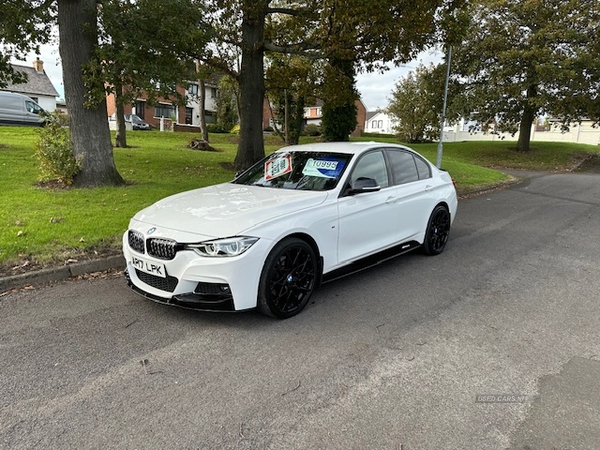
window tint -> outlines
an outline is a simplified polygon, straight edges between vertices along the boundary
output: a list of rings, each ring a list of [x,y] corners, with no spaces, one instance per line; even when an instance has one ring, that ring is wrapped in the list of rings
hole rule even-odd
[[[431,169],[429,165],[419,157],[414,157],[418,171],[419,179],[424,179],[431,178]]]
[[[27,101],[27,99],[25,102],[27,111],[34,114],[38,114],[39,115],[43,110],[35,103],[31,101]]]
[[[390,160],[395,181],[396,184],[404,184],[419,180],[419,176],[413,155],[407,152],[396,150],[389,150],[388,155]]]
[[[382,188],[389,186],[388,177],[384,158],[382,151],[375,151],[377,152],[372,152],[365,155],[359,160],[351,176],[351,183],[354,184],[355,180],[361,177],[365,177],[375,179],[378,185]]]

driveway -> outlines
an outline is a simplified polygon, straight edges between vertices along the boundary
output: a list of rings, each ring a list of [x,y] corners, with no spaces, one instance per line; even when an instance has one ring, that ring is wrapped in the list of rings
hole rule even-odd
[[[405,449],[597,449],[600,441],[600,301],[600,174],[534,174],[527,182],[461,202],[447,250],[437,258],[410,253],[348,278],[325,284],[302,314],[287,321],[274,321],[256,314],[207,314],[174,309],[148,302],[129,291],[121,277],[60,283],[48,287],[0,296],[0,448],[5,449]]]

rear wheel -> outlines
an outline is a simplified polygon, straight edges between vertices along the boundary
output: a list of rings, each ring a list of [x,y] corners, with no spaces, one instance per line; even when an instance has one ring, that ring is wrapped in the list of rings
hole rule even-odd
[[[306,306],[316,286],[318,277],[318,267],[316,254],[311,246],[301,239],[295,238],[287,238],[276,245],[267,258],[264,265],[259,286],[258,309],[265,314],[282,319],[296,315]]]
[[[441,253],[444,249],[448,240],[450,228],[450,215],[448,210],[444,205],[439,205],[433,210],[428,223],[425,238],[422,248],[424,253],[430,255],[436,255]]]

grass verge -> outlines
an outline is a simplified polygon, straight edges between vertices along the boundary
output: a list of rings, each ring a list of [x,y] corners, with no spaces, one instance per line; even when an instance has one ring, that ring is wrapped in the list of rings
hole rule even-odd
[[[219,151],[201,152],[188,149],[187,144],[195,135],[189,133],[127,132],[130,148],[114,150],[117,168],[128,184],[124,187],[89,189],[56,189],[38,184],[39,169],[33,150],[38,130],[24,127],[0,127],[0,189],[2,193],[0,212],[0,274],[11,274],[37,267],[103,255],[119,253],[122,233],[126,230],[129,219],[135,212],[165,196],[178,192],[230,180],[234,174],[230,168],[237,149],[237,136],[225,134],[211,134],[211,145]],[[538,143],[531,153],[520,154],[511,149],[511,143],[471,142],[444,144],[444,166],[456,180],[460,193],[491,187],[508,181],[510,177],[494,169],[501,167],[535,170],[567,170],[597,149],[591,146],[570,144]],[[437,144],[422,144],[411,146],[433,162],[436,158]],[[281,141],[276,136],[266,136],[266,152],[270,153],[281,146]],[[382,141],[394,142],[389,137]]]

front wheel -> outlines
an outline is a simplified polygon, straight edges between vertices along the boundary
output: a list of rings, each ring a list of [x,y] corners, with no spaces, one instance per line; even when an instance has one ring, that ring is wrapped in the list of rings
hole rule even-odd
[[[292,317],[300,312],[307,304],[316,286],[318,278],[318,267],[316,254],[312,247],[303,240],[296,238],[287,238],[277,244],[268,256],[262,271],[259,288],[258,303],[259,312],[281,319]]]
[[[422,248],[424,253],[430,255],[436,255],[442,253],[447,243],[450,229],[450,215],[448,209],[442,205],[438,205],[433,211],[431,215],[427,226],[424,243]]]

